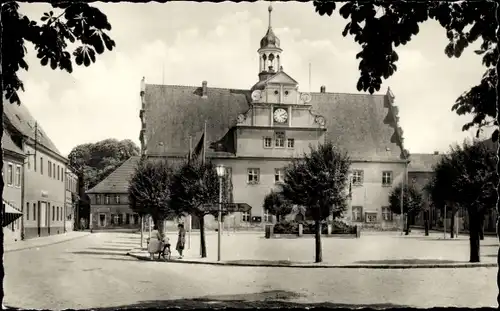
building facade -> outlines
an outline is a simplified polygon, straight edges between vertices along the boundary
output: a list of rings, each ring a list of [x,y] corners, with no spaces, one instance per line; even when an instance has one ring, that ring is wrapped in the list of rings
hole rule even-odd
[[[16,145],[8,131],[4,131],[2,138],[3,168],[2,174],[4,182],[3,199],[3,204],[8,204],[21,212],[22,208],[23,166],[25,156],[20,146]],[[4,228],[4,238],[6,242],[18,241],[22,239],[22,217]]]
[[[248,89],[210,88],[205,80],[200,87],[190,86],[146,84],[144,77],[141,83],[141,103],[140,118],[142,123],[140,137],[142,154],[149,158],[160,157],[170,159],[186,157],[189,152],[189,139],[198,144],[205,142],[206,157],[216,164],[221,164],[229,169],[234,202],[251,205],[251,213],[235,213],[227,219],[235,226],[260,226],[273,220],[263,208],[264,196],[283,179],[283,170],[293,157],[298,157],[320,143],[331,141],[340,148],[348,152],[352,161],[352,198],[346,217],[349,221],[369,226],[393,227],[396,222],[388,207],[388,198],[391,188],[403,180],[405,165],[402,131],[398,124],[398,110],[394,103],[395,98],[390,90],[381,95],[330,93],[322,86],[318,93],[300,92],[298,82],[284,71],[280,41],[269,24],[267,32],[260,42],[258,71],[258,81]],[[206,223],[209,228],[214,221],[214,217],[207,216]],[[269,7],[269,22],[273,8]]]
[[[64,228],[65,232],[72,231],[75,229],[76,221],[78,214],[77,212],[79,207],[78,205],[79,201],[79,197],[78,193],[79,189],[78,182],[78,178],[76,174],[68,168],[66,168],[65,175],[65,195],[64,218]]]
[[[54,144],[43,130],[24,105],[6,104],[4,108],[4,119],[6,131],[10,133],[12,139],[22,150],[26,157],[22,168],[23,174],[22,200],[23,224],[22,230],[25,238],[30,238],[64,233],[65,182],[65,172],[68,161],[58,150]]]
[[[131,175],[132,175],[140,157],[135,156],[130,158],[126,161],[107,177],[93,188],[86,192],[90,200],[90,228],[94,230],[105,229],[131,229],[140,228],[140,220],[139,215],[130,209],[128,199],[128,183]]]

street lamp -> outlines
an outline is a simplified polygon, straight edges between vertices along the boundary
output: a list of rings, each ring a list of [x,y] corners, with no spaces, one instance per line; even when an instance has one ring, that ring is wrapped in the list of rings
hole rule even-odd
[[[222,260],[221,259],[221,232],[222,212],[222,177],[224,176],[225,172],[225,167],[222,165],[218,165],[216,168],[216,172],[219,179],[219,196],[218,217],[218,261]]]

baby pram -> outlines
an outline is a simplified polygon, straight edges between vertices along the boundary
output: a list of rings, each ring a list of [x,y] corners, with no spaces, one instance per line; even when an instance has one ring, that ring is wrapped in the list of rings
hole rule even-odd
[[[170,260],[171,255],[171,251],[170,247],[171,245],[169,239],[167,237],[162,240],[159,240],[158,237],[157,238],[153,238],[149,239],[148,237],[148,252],[150,253],[151,259],[152,260],[154,260],[154,255],[158,253],[158,259],[162,258],[166,260]]]

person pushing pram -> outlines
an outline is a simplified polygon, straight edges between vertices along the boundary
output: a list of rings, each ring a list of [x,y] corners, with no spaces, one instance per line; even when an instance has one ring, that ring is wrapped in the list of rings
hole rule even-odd
[[[158,232],[156,232],[155,238],[148,239],[148,251],[150,255],[151,260],[154,260],[154,255],[158,253],[158,259],[162,258],[168,260],[170,259],[171,254],[171,250],[170,248],[171,246],[169,238],[167,237],[162,238],[162,235]]]

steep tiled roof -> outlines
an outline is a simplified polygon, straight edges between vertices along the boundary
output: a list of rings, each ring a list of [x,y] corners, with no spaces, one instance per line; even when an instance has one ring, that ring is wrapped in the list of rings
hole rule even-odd
[[[3,132],[2,141],[2,148],[5,150],[9,150],[9,151],[17,153],[21,155],[25,155],[24,154],[23,150],[16,145],[12,139],[10,135],[7,131],[5,131]]]
[[[103,180],[93,188],[87,191],[87,193],[127,193],[130,178],[134,172],[136,166],[141,157],[138,156],[133,156],[127,160],[120,166],[113,171],[108,177]]]
[[[231,126],[235,125],[238,114],[246,112],[249,108],[249,95],[250,91],[213,88],[208,88],[208,98],[201,98],[201,87],[162,85],[146,85],[145,94],[145,117],[148,154],[159,154],[163,153],[172,154],[187,153],[189,149],[188,135],[193,135],[193,149],[203,132],[204,120],[207,120],[207,143],[221,139]],[[325,116],[327,129],[327,138],[335,142],[338,146],[347,150],[353,160],[399,160],[401,152],[396,133],[396,125],[394,115],[390,110],[391,106],[387,95],[347,94],[334,93],[312,93],[311,103],[314,112]]]
[[[408,166],[408,172],[432,172],[433,170],[433,166],[439,162],[439,161],[443,156],[443,154],[411,154],[409,160],[410,158],[410,162]]]
[[[6,119],[5,121],[10,124],[18,131],[23,135],[35,139],[35,126],[36,120],[31,114],[25,105],[12,104],[6,100],[4,100],[4,116]],[[61,154],[55,145],[44,131],[39,122],[37,126],[38,130],[38,134],[37,138],[39,143],[53,152],[61,156]]]
[[[192,135],[193,149],[204,131],[204,121],[207,120],[207,142],[218,140],[226,133],[229,128],[236,124],[238,114],[245,112],[249,109],[248,101],[250,95],[250,91],[215,88],[207,88],[207,98],[202,98],[202,87],[162,85],[156,85],[146,84],[145,97],[146,107],[145,112],[147,147],[148,154],[168,153],[172,154],[179,153],[187,154],[189,149],[189,136]]]

